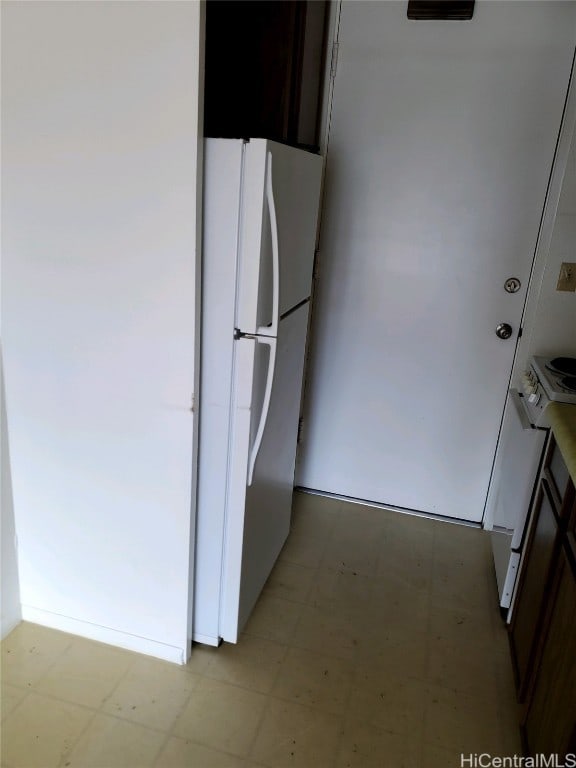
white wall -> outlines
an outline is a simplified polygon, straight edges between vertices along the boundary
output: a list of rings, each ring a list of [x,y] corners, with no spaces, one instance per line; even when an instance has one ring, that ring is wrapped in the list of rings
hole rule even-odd
[[[3,182],[3,324],[6,388],[15,516],[19,543],[20,586],[24,618],[179,661],[186,657],[189,636],[195,418],[190,407],[197,377],[196,356],[198,232],[199,108],[201,5],[196,1],[100,2],[46,2],[3,3]]]
[[[0,446],[1,486],[0,510],[1,516],[1,610],[0,639],[5,637],[21,620],[21,613],[14,517],[10,471],[10,460],[6,418],[2,357],[0,351],[0,422],[1,442]]]

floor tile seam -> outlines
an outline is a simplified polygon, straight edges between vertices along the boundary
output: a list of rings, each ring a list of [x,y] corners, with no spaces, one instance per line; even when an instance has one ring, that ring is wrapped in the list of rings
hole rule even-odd
[[[265,696],[269,695],[273,687],[276,683],[280,670],[274,672],[272,681],[270,685],[270,690],[260,690],[260,689],[238,683],[235,683],[227,679],[209,674],[207,669],[203,676],[204,677],[212,681],[240,688],[249,692]],[[281,667],[280,663],[279,667]]]
[[[153,726],[147,725],[139,721],[135,720],[113,713],[99,709],[94,710],[94,716],[100,715],[107,718],[111,718],[120,722],[129,724],[160,734],[167,734],[169,730]]]
[[[5,685],[7,685],[16,688],[19,690],[28,692],[34,684],[27,684],[23,685],[19,683],[15,683],[4,679],[0,685],[0,694]]]
[[[442,595],[442,601],[432,588],[430,595],[431,606],[435,608],[437,617],[443,618],[442,614],[455,616],[457,615],[470,623],[475,622],[475,631],[480,631],[489,632],[492,636],[493,630],[491,621],[486,622],[486,613],[490,610],[490,606],[477,604],[463,601],[464,596],[446,595]]]
[[[458,690],[448,686],[435,682],[429,681],[430,688],[431,687],[439,688],[446,692],[459,698],[460,712],[462,709],[461,696],[473,700],[473,705],[472,709],[476,710],[476,705],[481,705],[483,713],[485,710],[484,704],[489,709],[493,711],[495,709],[494,704],[494,697],[492,697],[485,699],[475,692],[471,693],[466,691]],[[467,705],[465,705],[466,710],[471,708]],[[500,719],[498,716],[498,722]]]
[[[266,706],[262,706],[262,711],[259,716],[257,725],[254,736],[250,743],[249,747],[245,754],[240,754],[223,749],[216,749],[210,744],[199,741],[197,739],[184,737],[177,733],[175,731],[179,718],[188,705],[193,695],[194,691],[190,691],[190,695],[178,716],[175,719],[167,735],[166,743],[171,737],[187,741],[196,745],[216,751],[238,759],[246,760],[250,757],[251,751],[259,732],[267,710]],[[258,693],[253,690],[244,688],[227,682],[226,685],[232,685],[237,688],[252,693]],[[264,698],[269,698],[269,694],[258,694]],[[157,761],[161,753],[159,753],[155,759]]]
[[[282,644],[288,648],[293,646],[297,631],[303,619],[302,608],[301,607],[297,618],[292,629],[285,640]],[[310,606],[311,604],[307,602],[303,603],[295,603],[296,605],[303,606]],[[316,577],[319,569],[318,565],[315,570],[315,577],[314,581],[318,581]],[[292,602],[294,601],[287,600],[287,602]]]
[[[74,642],[74,640],[70,640],[66,646],[64,650],[60,651],[47,665],[39,675],[35,683],[32,684],[32,688],[45,677],[61,659]],[[58,632],[58,629],[53,631]],[[43,626],[42,624],[37,626]],[[52,628],[46,627],[48,629]],[[28,650],[28,654],[30,653]]]
[[[95,719],[98,712],[97,710],[91,709],[92,713],[87,722],[73,742],[69,747],[66,753],[62,754],[61,758],[58,764],[58,768],[64,768],[73,751],[79,743],[81,739],[91,726]]]
[[[237,759],[244,761],[250,759],[249,753],[242,755],[236,752],[232,752],[222,748],[217,748],[207,743],[202,742],[194,738],[191,738],[179,735],[175,733],[169,733],[162,744],[160,749],[156,755],[152,768],[154,768],[157,764],[167,743],[173,738],[199,747]]]
[[[35,686],[31,683],[24,685],[17,685],[14,683],[9,683],[7,682],[3,685],[10,685],[23,693],[27,695]],[[0,696],[3,694],[0,688]]]
[[[424,677],[418,675],[414,676],[408,674],[404,674],[400,676],[389,675],[387,679],[392,679],[392,683],[403,682],[404,681],[417,684],[423,688],[428,687],[429,683],[428,679],[424,676]],[[365,685],[353,685],[353,689],[363,690],[369,693],[379,693],[378,689],[382,688],[382,685],[375,685],[372,683]]]
[[[490,657],[491,649],[491,642],[489,638],[484,638],[478,639],[472,635],[472,636],[456,638],[447,637],[430,632],[430,650],[440,652],[454,652],[455,657],[463,654],[467,656],[475,656],[481,658]]]
[[[156,729],[145,726],[142,726],[142,724],[120,718],[115,717],[106,713],[95,710],[93,716],[82,730],[78,737],[70,747],[67,754],[63,755],[58,765],[58,768],[66,768],[67,762],[71,757],[73,752],[94,722],[97,716],[100,715],[109,716],[116,720],[120,720],[122,722],[128,722],[134,725],[139,725],[147,730],[165,735],[165,733]],[[157,750],[153,761],[150,765],[154,765],[157,761],[161,753],[160,751],[167,739],[166,737],[161,743],[160,749]],[[106,768],[108,767],[102,766],[102,768]]]
[[[346,696],[346,703],[343,707],[341,712],[334,711],[333,709],[329,709],[320,704],[312,704],[300,701],[293,696],[283,695],[280,693],[272,691],[268,694],[268,697],[282,702],[306,707],[312,710],[318,711],[340,718],[344,718],[345,710],[351,696],[353,686],[349,685],[349,690]]]
[[[494,668],[494,664],[489,661],[486,669],[483,668],[487,666],[482,663],[476,669],[477,672],[481,667],[485,673],[482,678],[486,683],[484,684],[492,686],[497,694],[500,689],[498,682],[498,677],[495,669]],[[436,684],[436,680],[432,679],[431,664],[427,665],[427,678],[429,683]],[[458,677],[464,681],[470,680],[470,677],[466,669],[462,669]],[[452,686],[443,686],[447,688]],[[464,693],[464,689],[460,689]]]
[[[223,680],[209,676],[204,673],[202,677],[209,681],[219,683],[223,685],[232,687],[240,690],[249,693],[266,698],[271,695],[272,687],[269,692],[263,692],[250,687],[226,680]],[[280,663],[279,668],[275,674],[273,685],[275,685],[277,679],[282,665]],[[191,690],[184,707],[188,704],[196,689]],[[286,654],[287,652],[290,646],[286,646]]]
[[[154,764],[156,764],[164,748],[171,738],[181,738],[175,732],[177,724],[180,718],[190,702],[195,689],[192,689],[189,693],[172,722],[171,726],[165,731],[166,737],[155,759]]]
[[[490,610],[489,606],[484,606],[477,604],[473,604],[467,603],[464,594],[462,597],[458,597],[458,603],[452,604],[449,608],[452,612],[465,613],[469,618],[478,617],[478,615],[486,614],[488,610]],[[432,592],[430,598],[430,603],[431,607],[437,610],[446,610],[448,601],[450,596],[440,596]],[[491,625],[481,624],[480,626],[486,631],[493,635],[494,630]]]
[[[279,596],[266,593],[266,596],[275,600],[281,600],[299,606],[305,605],[306,603],[299,601],[294,600],[283,596]],[[260,596],[260,597],[264,596],[264,591]],[[246,634],[251,634],[245,630]],[[257,607],[258,603],[254,606]]]
[[[381,734],[392,735],[407,741],[410,739],[410,735],[391,728],[386,728],[382,726],[366,720],[362,718],[357,718],[352,717],[345,719],[342,726],[346,727],[357,724],[364,725],[368,723],[374,730]],[[420,736],[420,740],[423,740],[423,732]]]
[[[333,712],[329,712],[319,707],[312,705],[299,702],[294,700],[281,697],[271,693],[266,697],[272,701],[281,704],[290,704],[308,711],[309,712],[320,712],[325,715],[335,718],[342,718],[344,715],[339,715]]]
[[[151,768],[156,768],[159,760],[163,752],[171,737],[167,732],[164,739],[160,745],[153,762],[151,764]]]
[[[312,586],[311,586],[308,593],[306,598],[301,600],[286,597],[283,595],[279,595],[274,593],[272,588],[265,588],[262,592],[262,596],[272,597],[272,598],[285,600],[289,602],[294,603],[298,605],[309,605],[308,596],[312,589]]]
[[[289,652],[291,646],[287,644],[283,644],[284,650],[283,656],[281,662],[277,665],[277,669],[272,681],[269,691],[265,695],[269,697],[279,678],[282,668],[282,667],[288,656]]]
[[[37,696],[72,707],[77,707],[83,710],[94,712],[98,712],[98,707],[96,707],[63,698],[50,693],[39,690],[34,686],[28,691],[30,692],[26,698],[30,698],[30,694],[34,694]],[[20,709],[20,704],[16,706]],[[12,714],[14,713],[10,713],[9,718]]]
[[[105,712],[103,708],[106,704],[113,696],[132,668],[140,659],[135,657],[127,666],[127,667],[117,680],[116,683],[108,693],[102,698],[97,708],[102,714],[110,714],[107,712]],[[142,656],[140,653],[138,656]]]
[[[20,627],[22,632],[28,631],[21,625],[27,625],[34,628],[39,628],[42,630],[47,630],[51,633],[67,637],[68,639],[64,648],[56,653],[56,657],[58,658],[66,652],[73,643],[77,640],[78,636],[72,634],[43,624],[38,624],[22,620],[13,631],[18,630]],[[7,635],[1,642],[2,650],[6,647],[8,647],[8,642],[11,635]],[[21,646],[18,650],[25,650]]]
[[[261,715],[255,734],[247,754],[243,756],[243,760],[249,760],[259,765],[266,766],[266,768],[274,768],[272,763],[258,761],[254,755],[254,749],[262,728],[268,710],[265,708]],[[281,704],[291,704],[302,708],[312,712],[318,710],[315,707],[290,700],[281,698],[275,695],[269,694],[268,698]],[[339,716],[321,709],[320,713],[337,718]],[[341,721],[338,725],[338,742],[340,738],[340,731],[343,730]],[[338,750],[335,748],[334,757],[334,761],[337,758]],[[318,766],[318,768],[324,768],[324,766]]]
[[[449,566],[442,566],[442,570],[438,570],[438,566],[434,564],[431,580],[433,585],[437,591],[448,586],[452,586],[457,578],[459,586],[461,584],[463,589],[469,590],[471,586],[479,586],[481,593],[481,597],[486,603],[486,598],[492,594],[492,586],[489,580],[490,575],[485,573],[484,568],[480,571],[476,571],[469,568],[465,569],[453,568]]]
[[[265,718],[268,710],[268,706],[264,706],[259,716],[256,728],[245,755],[241,756],[243,760],[251,759],[255,745],[262,729]],[[266,697],[268,700],[272,698],[270,693]]]
[[[96,713],[105,717],[109,717],[152,731],[156,733],[170,734],[181,714],[191,698],[192,693],[191,691],[183,706],[176,715],[172,724],[169,728],[164,728],[147,724],[140,720],[131,718],[118,712],[113,712],[103,709],[96,710]]]
[[[32,689],[28,689],[25,694],[20,701],[16,704],[14,708],[3,717],[2,718],[1,723],[4,724],[11,718],[29,696]],[[24,690],[26,689],[21,689]]]
[[[320,650],[309,646],[300,645],[295,642],[291,642],[290,647],[300,650],[321,654],[337,660],[350,662],[356,665],[357,663],[357,655],[358,651],[357,646],[352,654],[353,658],[339,654],[331,652],[325,649]]]
[[[352,679],[346,699],[338,729],[338,734],[334,756],[334,762],[336,766],[341,751],[345,733],[346,722],[351,706],[352,698],[355,687],[355,680],[358,668],[358,660],[356,657],[354,665],[354,669],[352,673]],[[358,656],[359,652],[355,655]]]
[[[465,697],[474,700],[474,704],[484,705],[494,710],[494,701],[496,697],[486,695],[477,689],[469,688],[455,687],[433,680],[429,680],[428,685],[437,687],[450,694],[460,697]]]

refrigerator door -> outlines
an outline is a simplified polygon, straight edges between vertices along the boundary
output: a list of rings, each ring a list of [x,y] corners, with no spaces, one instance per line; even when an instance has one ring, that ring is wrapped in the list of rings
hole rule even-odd
[[[278,322],[278,338],[241,338],[235,343],[234,386],[231,424],[230,449],[220,624],[220,635],[224,640],[235,642],[250,614],[289,533],[299,413],[309,306],[307,302]],[[254,473],[249,478],[252,456]],[[261,436],[258,453],[253,454]],[[267,394],[269,390],[270,396],[267,408]]]
[[[317,155],[262,139],[252,139],[245,145],[240,222],[238,285],[235,326],[243,332],[274,335],[274,279],[279,279],[278,314],[281,316],[310,296],[317,227],[323,159]],[[274,257],[279,259],[279,276],[274,273]]]

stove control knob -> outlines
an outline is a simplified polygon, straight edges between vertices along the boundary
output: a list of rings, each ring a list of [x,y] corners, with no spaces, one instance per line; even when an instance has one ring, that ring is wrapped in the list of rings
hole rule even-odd
[[[512,334],[512,327],[507,323],[501,323],[497,325],[495,331],[496,335],[501,339],[505,340],[510,338]]]
[[[522,376],[522,388],[526,394],[530,394],[536,391],[536,385],[532,377],[529,372],[525,372]]]

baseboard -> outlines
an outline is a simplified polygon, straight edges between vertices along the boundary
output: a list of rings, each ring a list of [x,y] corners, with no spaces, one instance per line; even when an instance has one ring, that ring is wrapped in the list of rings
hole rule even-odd
[[[107,644],[179,664],[186,664],[186,649],[169,645],[153,640],[62,615],[27,605],[22,605],[22,620],[45,626]]]
[[[17,616],[13,617],[9,620],[3,619],[1,629],[0,640],[2,640],[10,634],[10,632],[18,626],[22,619],[21,615],[19,613]]]

